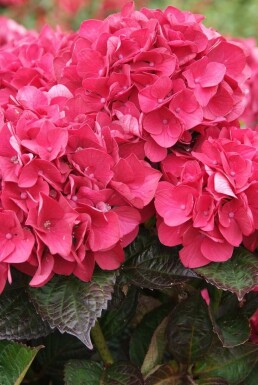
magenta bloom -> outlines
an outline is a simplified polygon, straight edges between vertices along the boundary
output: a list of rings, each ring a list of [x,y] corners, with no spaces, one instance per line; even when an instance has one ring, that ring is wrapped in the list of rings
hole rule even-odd
[[[230,258],[235,246],[239,246],[243,241],[248,248],[253,249],[257,238],[249,241],[257,229],[256,212],[256,173],[257,146],[251,143],[245,144],[246,136],[239,136],[239,130],[233,127],[218,135],[200,137],[195,146],[196,150],[184,156],[179,152],[175,151],[162,162],[163,176],[165,180],[159,183],[155,197],[155,205],[158,216],[158,233],[160,241],[168,246],[174,246],[181,243],[183,247],[179,254],[184,265],[190,267],[198,267],[207,264],[211,261],[222,262]]]
[[[197,267],[216,261],[223,262],[230,258],[234,248],[243,242],[252,250],[257,243],[258,141],[256,131],[240,130],[238,120],[246,106],[246,84],[249,74],[244,51],[237,43],[228,41],[219,34],[202,26],[202,17],[170,7],[163,11],[147,9],[135,11],[133,4],[127,4],[122,11],[103,20],[87,20],[82,23],[79,31],[72,33],[55,32],[47,26],[39,33],[28,31],[4,19],[7,36],[0,35],[0,56],[1,74],[0,97],[0,215],[1,229],[0,292],[4,287],[7,278],[11,282],[10,265],[31,276],[31,286],[42,286],[56,274],[73,275],[84,281],[90,281],[96,264],[102,269],[109,270],[117,269],[124,262],[124,248],[136,238],[141,224],[157,214],[157,230],[160,241],[167,246],[181,245],[180,258],[187,267]],[[71,14],[82,7],[82,1],[67,1],[61,5]]]

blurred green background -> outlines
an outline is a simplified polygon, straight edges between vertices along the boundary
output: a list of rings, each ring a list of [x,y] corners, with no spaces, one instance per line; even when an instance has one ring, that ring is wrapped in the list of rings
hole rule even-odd
[[[82,20],[92,17],[97,18],[102,18],[115,11],[119,10],[126,0],[19,0],[24,4],[13,6],[1,6],[1,13],[10,17],[25,25],[29,28],[40,28],[44,23],[48,23],[52,25],[60,25],[64,28],[77,29]],[[203,14],[206,16],[205,24],[214,28],[224,34],[239,37],[254,37],[258,38],[258,0],[160,0],[136,0],[137,8],[143,6],[147,6],[151,8],[164,8],[169,5]],[[8,2],[8,0],[3,0],[3,2]],[[16,0],[9,0],[13,2]]]
[[[193,11],[205,15],[205,25],[216,29],[223,34],[239,37],[254,37],[258,38],[258,0],[174,0],[170,4],[179,8]],[[167,5],[169,1],[163,0],[151,1],[151,4],[155,7],[162,7]]]

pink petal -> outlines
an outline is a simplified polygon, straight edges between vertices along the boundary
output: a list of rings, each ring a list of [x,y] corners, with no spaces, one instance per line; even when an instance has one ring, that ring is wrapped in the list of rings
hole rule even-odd
[[[218,45],[213,48],[208,54],[209,59],[213,61],[223,63],[226,67],[226,73],[234,79],[241,74],[245,66],[246,62],[245,55],[242,49],[234,44],[225,41],[221,41]]]
[[[44,285],[53,277],[54,257],[50,254],[45,255],[40,261],[39,265],[32,279],[29,284],[33,287],[39,287]]]
[[[153,162],[159,162],[165,159],[167,154],[167,149],[158,145],[152,138],[153,137],[149,136],[147,141],[145,142],[144,147],[145,154],[147,158],[148,158]]]
[[[168,226],[163,222],[161,222],[158,226],[158,236],[161,243],[167,246],[175,246],[181,244],[182,242],[183,233],[185,232],[188,226],[184,224],[179,226],[173,227]]]
[[[221,174],[222,173],[216,172],[214,178],[214,185],[215,191],[219,193],[228,195],[236,198],[236,196],[233,191],[227,178]]]
[[[93,274],[95,263],[94,257],[94,253],[91,252],[87,252],[85,257],[83,261],[79,263],[77,260],[77,264],[73,272],[74,275],[84,282],[89,282],[91,279]]]
[[[183,247],[179,252],[179,254],[181,261],[185,267],[194,268],[195,268],[207,265],[207,264],[211,262],[202,254],[200,246],[200,242],[192,242],[192,243]]]
[[[13,244],[15,245],[15,249],[5,258],[5,262],[12,263],[22,263],[26,261],[30,258],[31,254],[35,241],[34,237],[30,231],[28,230],[24,230],[24,239],[22,239],[18,237],[17,238],[13,237]]]
[[[227,242],[234,246],[238,247],[239,246],[243,239],[243,235],[237,223],[233,218],[231,221],[230,219],[230,224],[228,227],[224,227],[221,225],[219,225],[219,229],[224,238],[228,241]]]
[[[122,206],[118,207],[115,207],[112,211],[116,213],[118,217],[119,224],[122,237],[130,233],[137,228],[141,221],[141,216],[138,211],[135,208],[127,206]]]
[[[227,242],[219,243],[221,242],[215,242],[211,239],[207,237],[206,236],[201,245],[201,251],[207,260],[215,262],[223,262],[228,260],[232,255],[234,247]]]
[[[223,79],[226,72],[226,68],[225,65],[219,63],[213,62],[209,62],[206,67],[205,71],[202,75],[200,80],[200,84],[204,87],[210,87],[218,85]]]
[[[177,226],[188,221],[191,217],[194,202],[193,191],[190,187],[186,186],[181,186],[173,187],[172,184],[170,188],[162,189],[158,189],[156,193],[155,200],[155,206],[158,213],[163,218],[165,223],[169,226]]]
[[[124,253],[122,247],[118,245],[116,246],[110,250],[108,250],[100,252],[95,252],[94,254],[95,260],[99,267],[104,270],[113,270],[119,268],[120,266],[124,261]]]
[[[0,294],[2,293],[5,287],[6,283],[8,277],[9,265],[5,263],[0,263]]]
[[[113,212],[108,212],[104,213],[91,210],[92,225],[90,231],[88,239],[89,245],[92,251],[97,251],[109,248],[113,246],[121,239],[119,222],[117,214]]]

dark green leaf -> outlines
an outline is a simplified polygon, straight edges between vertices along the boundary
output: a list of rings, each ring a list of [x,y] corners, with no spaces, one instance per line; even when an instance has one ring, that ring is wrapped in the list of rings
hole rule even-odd
[[[101,318],[99,322],[104,335],[107,340],[117,336],[122,333],[127,325],[134,315],[136,310],[138,294],[138,289],[132,286],[130,286],[126,295],[119,289],[121,288],[116,288],[111,301],[108,309],[105,314]]]
[[[219,290],[214,286],[209,286],[212,287],[215,292],[220,293],[220,298],[218,298],[217,305],[211,298],[211,308],[215,311],[216,315],[216,318],[224,317],[225,316],[230,315],[234,316],[239,314],[241,310],[240,307],[240,303],[237,298],[236,295],[228,291],[225,291]]]
[[[235,249],[232,258],[225,262],[221,263],[212,263],[203,267],[195,269],[196,272],[206,279],[206,281],[221,289],[230,291],[236,294],[239,300],[241,301],[247,293],[251,291],[254,287],[258,285],[258,257],[242,247],[240,247]]]
[[[212,377],[221,377],[229,382],[230,385],[236,385],[242,383],[252,370],[258,358],[258,345],[255,345],[248,343],[230,349],[224,348],[220,346],[215,347],[212,351],[207,354],[204,359],[199,362],[195,365],[194,373],[204,379]]]
[[[171,309],[169,304],[165,304],[153,310],[145,315],[133,333],[131,338],[129,350],[130,359],[133,363],[140,368],[143,362],[152,338],[152,336],[155,330],[161,322],[169,313]]]
[[[169,365],[161,365],[156,371],[146,378],[145,383],[145,385],[181,385],[181,374],[177,372],[179,371]]]
[[[65,372],[65,385],[133,385],[144,385],[143,379],[141,374],[139,370],[133,365],[129,362],[118,362],[105,369],[99,363],[91,361],[84,361],[72,360],[66,365]]]
[[[33,364],[33,368],[35,372],[40,373],[40,378],[43,383],[48,384],[46,377],[51,379],[54,385],[63,384],[63,377],[64,367],[67,361],[73,359],[88,359],[92,354],[92,352],[85,348],[85,346],[80,340],[73,336],[66,333],[61,335],[57,330],[45,338],[37,339],[37,343],[46,346],[38,354]]]
[[[33,360],[38,352],[42,347],[31,348],[21,344],[16,343],[9,341],[0,341],[0,385],[19,385],[22,381]]]
[[[18,287],[14,283],[13,287],[8,285],[0,297],[0,339],[25,340],[35,339],[50,333],[51,329],[47,322],[42,321],[41,317],[37,314],[35,309],[31,302],[29,301],[28,296],[23,287]]]
[[[127,246],[125,250],[126,256],[126,260],[128,260],[135,257],[143,251],[147,249],[153,242],[153,234],[148,230],[144,228],[140,228],[140,230],[138,234],[136,239],[128,246]]]
[[[218,336],[223,346],[228,348],[240,345],[248,341],[250,334],[250,327],[248,318],[240,314],[235,316],[233,313],[233,319],[231,313],[225,316],[216,320],[214,330]]]
[[[244,379],[244,384],[242,385],[257,385],[258,383],[258,363],[257,363],[251,372],[245,380]]]
[[[232,293],[219,290],[214,286],[210,286],[212,289],[211,303],[209,308],[214,330],[217,335],[222,343],[223,347],[232,347],[240,345],[244,343],[249,339],[250,333],[250,327],[248,317],[244,314],[243,309],[243,304],[239,303],[237,297]],[[216,303],[216,293],[218,300]]]
[[[29,294],[38,312],[42,318],[48,321],[51,326],[58,328],[60,332],[67,332],[78,337],[89,349],[93,348],[90,337],[90,331],[97,319],[101,314],[102,310],[106,308],[108,300],[110,300],[115,280],[115,273],[103,272],[97,272],[90,283],[85,283],[74,277],[55,276],[48,284],[40,288],[29,290]]]
[[[225,379],[218,377],[216,377],[204,379],[195,380],[195,381],[197,385],[231,385]]]
[[[70,360],[65,367],[65,385],[100,385],[101,376],[102,376],[103,369],[102,365],[97,362],[82,360],[84,361],[76,360]]]
[[[258,308],[258,293],[257,291],[255,292],[251,292],[246,295],[243,303],[241,308],[241,312],[249,318],[255,313]]]
[[[180,303],[172,310],[168,324],[168,342],[170,351],[179,362],[190,363],[201,357],[207,351],[211,344],[213,337],[213,330],[211,321],[208,312],[208,308],[205,302],[200,295],[192,296]]]
[[[168,319],[168,317],[166,317],[155,330],[150,343],[148,350],[141,368],[141,371],[144,376],[146,375],[153,369],[158,365],[162,363],[162,359],[165,352],[166,347],[167,343],[166,331]]]
[[[139,294],[138,301],[138,302],[135,315],[133,321],[134,325],[138,325],[145,315],[156,308],[157,308],[161,305],[161,301],[159,299],[144,293],[144,290],[141,290]]]
[[[189,278],[196,277],[195,273],[191,270],[184,267],[179,260],[177,248],[169,248],[162,245],[160,243],[156,237],[152,237],[151,243],[144,242],[140,236],[141,243],[138,239],[130,247],[127,251],[128,256],[122,269],[128,280],[135,285],[143,288],[156,289],[160,289],[168,287],[184,282]]]
[[[143,377],[142,376],[140,370],[129,362],[117,362],[108,368],[105,373],[103,385],[144,385]]]

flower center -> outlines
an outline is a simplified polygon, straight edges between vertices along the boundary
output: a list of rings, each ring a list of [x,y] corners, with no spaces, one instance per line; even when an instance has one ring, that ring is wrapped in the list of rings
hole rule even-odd
[[[51,226],[51,221],[50,220],[46,220],[43,225],[45,229],[49,230]]]
[[[52,198],[56,198],[57,194],[57,192],[53,189],[51,189],[49,193],[49,194]]]
[[[229,218],[234,218],[235,215],[234,212],[229,212],[229,215],[228,213]]]
[[[86,116],[85,114],[80,114],[76,116],[74,120],[75,122],[80,123],[81,123],[85,120]]]
[[[10,158],[12,159],[10,159],[12,163],[17,164],[19,163],[18,158],[18,156],[16,155],[12,157]]]
[[[110,210],[111,208],[112,207],[108,204],[102,201],[100,203],[99,201],[96,205],[96,208],[101,211],[104,212],[106,212]]]
[[[8,240],[12,239],[13,235],[10,233],[6,233],[6,239]]]
[[[28,198],[28,194],[26,192],[22,192],[20,195],[20,198],[24,200]]]

